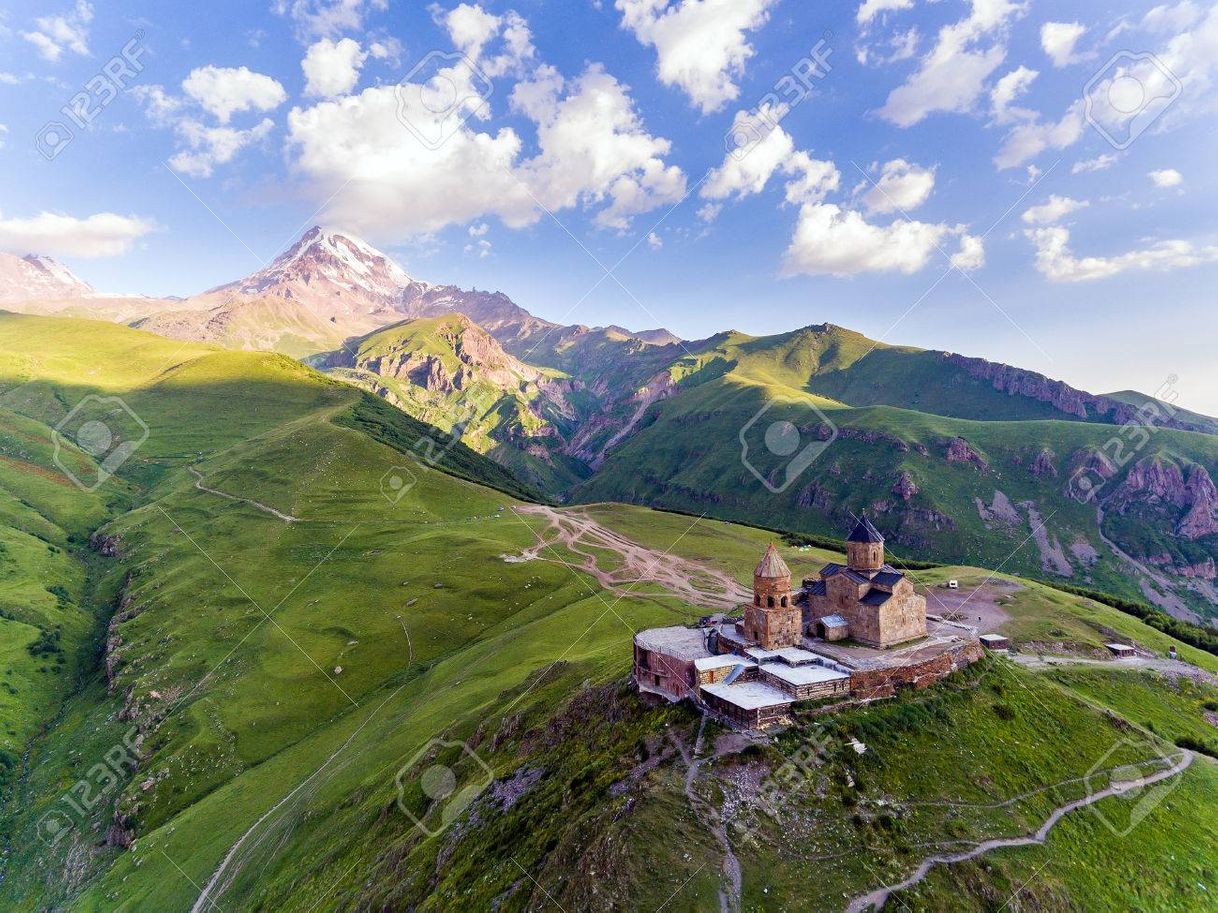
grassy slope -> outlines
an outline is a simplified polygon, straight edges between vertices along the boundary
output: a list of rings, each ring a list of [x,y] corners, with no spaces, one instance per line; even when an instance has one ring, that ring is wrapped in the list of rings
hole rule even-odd
[[[641,741],[663,755],[666,732],[690,735],[693,721],[681,711],[644,711],[628,693],[616,699],[623,725],[603,726],[600,701],[564,729],[546,721],[573,696],[628,671],[632,630],[701,614],[668,598],[613,598],[559,562],[503,563],[533,539],[533,531],[499,492],[429,470],[397,504],[383,498],[379,482],[402,453],[364,433],[350,411],[360,395],[274,357],[216,354],[204,348],[151,384],[132,369],[113,381],[100,370],[92,382],[123,393],[154,431],[128,469],[122,496],[145,501],[105,527],[123,541],[123,558],[105,561],[90,585],[103,600],[131,576],[113,689],[96,673],[68,702],[48,737],[37,740],[4,822],[11,852],[0,903],[17,910],[72,902],[76,909],[185,910],[228,849],[265,811],[278,807],[239,856],[246,866],[220,900],[225,909],[302,910],[413,896],[440,910],[509,893],[504,910],[540,906],[544,899],[515,866],[523,867],[570,909],[610,895],[613,905],[699,909],[715,902],[717,850],[683,802],[680,765],[671,753],[637,788],[615,796],[609,787],[637,770]],[[491,744],[500,732],[508,734],[485,752],[499,775],[524,764],[557,765],[547,786],[492,825],[422,842],[394,806],[394,774],[432,737]],[[135,819],[140,841],[131,853],[95,846],[113,814],[110,798],[50,851],[33,836],[39,816],[120,737],[128,724],[116,718],[125,705],[140,722],[162,717],[137,778],[122,785],[118,808]],[[658,549],[720,562],[745,580],[768,533],[615,505],[597,507],[597,518]],[[918,790],[961,791],[969,759],[998,749],[1012,733],[980,725],[995,697],[975,705],[976,688],[963,687],[945,711],[972,733],[949,764],[929,735],[915,745],[896,728],[890,753],[911,746],[889,774],[919,770]],[[1061,703],[1054,751],[1029,754],[1031,730],[1008,748],[1017,782],[1028,784],[1076,766],[1102,732],[1085,704]],[[32,415],[81,391],[68,369],[24,402]],[[758,873],[804,885],[806,864],[750,862],[746,896],[756,897]],[[258,509],[195,489],[189,461],[213,488],[259,501],[302,519],[289,525]],[[1112,624],[1138,622],[1058,593],[1085,619],[1096,611]],[[1051,699],[1031,673],[1011,669],[1015,689]],[[829,554],[788,551],[797,572]],[[597,877],[570,877],[587,859],[594,859]],[[478,852],[442,853],[457,838]],[[407,770],[408,803],[419,797]]]
[[[618,499],[711,514],[726,519],[751,520],[782,528],[840,535],[852,512],[871,511],[900,554],[960,561],[1037,577],[1046,574],[1024,510],[1019,524],[985,523],[973,499],[990,503],[999,489],[1015,503],[1032,500],[1052,537],[1058,540],[1075,567],[1071,582],[1142,598],[1135,582],[1099,539],[1094,510],[1073,500],[1064,491],[1070,456],[1080,449],[1099,448],[1112,434],[1105,426],[1071,421],[968,421],[881,406],[852,409],[792,388],[775,387],[731,375],[702,384],[654,407],[644,431],[617,447],[601,470],[574,491],[578,501]],[[748,421],[769,403],[770,407],[745,434],[750,462],[773,484],[781,486],[787,461],[767,452],[763,434],[771,421],[787,420],[802,431],[801,446],[814,439],[826,416],[838,427],[838,437],[782,492],[772,493],[744,466],[740,436]],[[1151,446],[1209,466],[1218,465],[1218,438],[1188,432],[1160,431]],[[947,442],[961,436],[989,463],[989,471],[946,460]],[[1054,453],[1060,478],[1036,477],[1028,467],[1044,447]],[[1076,543],[1088,543],[1102,558],[1093,568],[1083,568],[1068,550]],[[907,504],[895,497],[891,488],[904,471],[920,490]]]
[[[374,392],[387,391],[394,404],[411,415],[449,432],[457,420],[465,422],[461,439],[478,452],[490,455],[520,478],[544,491],[556,492],[572,486],[587,473],[576,460],[556,452],[561,440],[553,434],[555,428],[570,431],[571,417],[559,414],[542,394],[536,382],[519,377],[516,383],[506,388],[487,378],[482,366],[465,364],[458,355],[466,335],[484,332],[470,327],[461,315],[412,319],[371,333],[329,357],[349,366],[330,369],[333,376]],[[407,380],[382,375],[364,366],[404,355],[435,358],[451,377],[463,377],[459,390],[428,390]],[[547,379],[562,379],[564,372],[543,368],[539,372]],[[586,405],[576,398],[574,405],[582,411]]]

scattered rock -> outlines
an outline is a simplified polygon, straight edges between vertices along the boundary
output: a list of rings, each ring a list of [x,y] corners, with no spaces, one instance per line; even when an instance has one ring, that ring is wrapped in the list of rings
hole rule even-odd
[[[985,472],[989,471],[989,465],[981,455],[964,439],[959,436],[948,441],[946,449],[946,458],[948,463],[963,463],[971,465],[980,471]]]
[[[914,482],[910,473],[906,471],[902,471],[897,480],[892,487],[891,492],[906,502],[919,493],[919,489]]]

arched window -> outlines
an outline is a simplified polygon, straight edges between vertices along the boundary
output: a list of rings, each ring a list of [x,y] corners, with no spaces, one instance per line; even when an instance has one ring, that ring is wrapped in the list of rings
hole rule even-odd
[[[767,596],[767,607],[774,607],[775,603],[774,602],[774,596]]]
[[[780,600],[781,607],[788,608],[788,597],[784,596]]]
[[[761,603],[761,597],[759,594],[755,594],[755,605],[760,607]]]

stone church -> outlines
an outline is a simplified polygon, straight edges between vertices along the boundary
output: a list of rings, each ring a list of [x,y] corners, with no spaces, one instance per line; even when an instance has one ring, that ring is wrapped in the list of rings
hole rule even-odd
[[[908,578],[884,561],[884,539],[864,515],[847,538],[847,564],[831,563],[822,568],[818,578],[805,578],[797,591],[792,586],[789,568],[771,543],[755,570],[753,603],[746,606],[742,632],[748,640],[770,650],[799,645],[804,635],[832,641],[847,639],[880,649],[927,635],[926,599],[916,594]]]

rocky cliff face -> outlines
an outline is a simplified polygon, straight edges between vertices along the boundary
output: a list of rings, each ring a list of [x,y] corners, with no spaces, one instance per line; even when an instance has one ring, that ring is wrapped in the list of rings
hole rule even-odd
[[[944,361],[960,369],[970,377],[991,384],[994,388],[1011,396],[1025,397],[1051,406],[1058,411],[1078,419],[1107,421],[1113,424],[1146,424],[1137,407],[1109,397],[1087,393],[1060,381],[1051,379],[1039,373],[983,359],[950,353],[940,353]],[[1164,416],[1156,423],[1161,427],[1207,432],[1209,428],[1178,416]]]
[[[1112,496],[1112,509],[1123,511],[1133,505],[1170,506],[1179,512],[1174,533],[1187,541],[1218,533],[1218,490],[1207,470],[1198,464],[1181,465],[1175,461],[1156,457],[1149,457],[1134,463]]]

